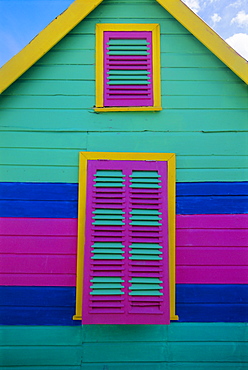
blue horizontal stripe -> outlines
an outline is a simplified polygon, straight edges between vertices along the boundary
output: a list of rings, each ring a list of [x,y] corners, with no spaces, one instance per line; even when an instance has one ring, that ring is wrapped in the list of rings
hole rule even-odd
[[[75,287],[24,287],[6,286],[0,288],[0,325],[63,325],[67,326],[76,325],[81,325],[81,321],[73,321],[72,318],[75,308]],[[176,312],[179,316],[179,322],[246,322],[248,318],[248,285],[182,284],[178,284],[176,294]]]
[[[0,183],[0,217],[30,217],[53,218],[77,218],[77,214],[78,184],[46,183]],[[248,182],[236,182],[234,183],[177,183],[176,214],[241,214],[248,213]]]

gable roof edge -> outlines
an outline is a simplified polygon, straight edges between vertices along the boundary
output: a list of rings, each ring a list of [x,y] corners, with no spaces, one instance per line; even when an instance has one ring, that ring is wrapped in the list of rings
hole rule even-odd
[[[186,28],[190,32],[203,44],[238,76],[248,85],[248,62],[241,56],[229,45],[211,28],[198,16],[180,0],[155,0],[166,10]]]
[[[62,14],[57,17],[45,28],[27,45],[18,53],[0,68],[0,94],[5,90],[43,56],[68,33],[100,4],[104,0],[75,0]],[[248,85],[248,62],[242,57],[200,18],[192,11],[180,0],[155,0],[176,19],[215,55]]]
[[[0,94],[5,90],[43,56],[67,34],[102,2],[104,0],[75,0],[66,10],[57,17],[46,27],[27,45],[18,53],[0,68]]]

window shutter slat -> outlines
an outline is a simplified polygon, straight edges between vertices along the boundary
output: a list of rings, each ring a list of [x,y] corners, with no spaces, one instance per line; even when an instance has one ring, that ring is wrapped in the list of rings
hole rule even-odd
[[[116,32],[107,30],[104,34],[104,107],[118,106],[122,107],[135,106],[153,106],[153,87],[152,64],[152,31],[133,32],[129,31]]]
[[[90,324],[138,324],[150,324],[169,323],[169,286],[168,253],[167,198],[167,171],[165,162],[127,161],[101,161],[93,160],[88,162],[87,187],[87,206],[85,252],[85,267],[83,301],[83,324]],[[119,189],[117,190],[113,185],[118,177]],[[105,187],[95,186],[97,184],[109,184]],[[134,183],[139,186],[132,187]],[[118,198],[119,204],[115,203]]]

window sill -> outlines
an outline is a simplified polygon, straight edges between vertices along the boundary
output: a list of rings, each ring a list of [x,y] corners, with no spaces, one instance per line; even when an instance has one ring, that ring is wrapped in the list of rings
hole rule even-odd
[[[111,112],[128,111],[161,111],[162,109],[162,107],[95,107],[94,110],[96,112]]]

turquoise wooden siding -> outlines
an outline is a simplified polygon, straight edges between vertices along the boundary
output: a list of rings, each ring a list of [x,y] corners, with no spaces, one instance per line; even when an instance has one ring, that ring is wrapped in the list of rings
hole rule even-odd
[[[174,325],[167,326],[153,325],[149,326],[109,325],[98,325],[78,327],[1,327],[1,334],[5,341],[5,346],[2,350],[1,358],[3,369],[11,370],[16,368],[40,370],[46,369],[55,370],[61,369],[72,370],[86,369],[95,370],[107,369],[112,370],[151,370],[174,369],[190,370],[195,369],[206,370],[210,368],[218,370],[235,369],[245,369],[247,365],[247,335],[245,324],[215,324],[199,323]]]
[[[245,148],[247,144],[246,127],[248,118],[247,109],[247,86],[217,58],[157,3],[151,0],[134,2],[130,0],[119,2],[112,0],[105,1],[5,92],[0,100],[1,116],[1,142],[3,149],[1,156],[4,165],[0,177],[0,181],[78,182],[78,154],[79,150],[98,151],[172,152],[177,154],[177,182],[214,181],[243,181],[247,179],[247,160],[245,156]],[[95,26],[98,22],[111,23],[159,23],[161,27],[162,112],[96,113],[92,110],[95,103]]]

